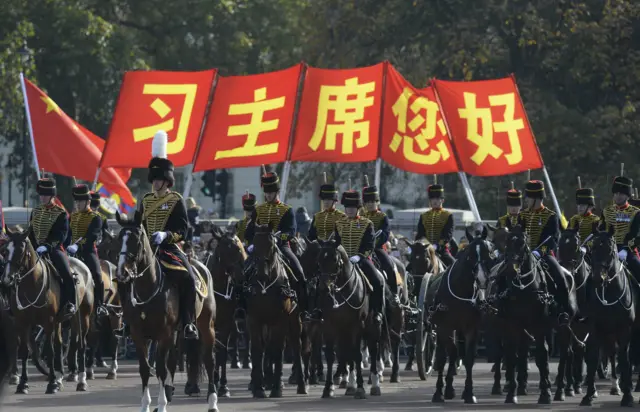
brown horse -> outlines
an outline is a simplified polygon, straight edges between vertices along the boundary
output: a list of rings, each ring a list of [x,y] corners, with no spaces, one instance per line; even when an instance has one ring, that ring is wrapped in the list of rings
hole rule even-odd
[[[17,346],[16,337],[14,331],[15,325],[13,319],[9,316],[9,312],[6,308],[7,302],[5,302],[5,298],[0,293],[0,402],[5,386],[5,380],[8,376],[12,368],[15,363],[16,355],[15,351]]]
[[[294,370],[297,378],[298,394],[308,394],[301,366],[301,338],[302,328],[300,318],[300,309],[293,299],[295,295],[292,290],[284,259],[281,255],[276,244],[276,239],[268,225],[256,225],[253,256],[250,260],[255,267],[255,271],[246,281],[250,292],[246,299],[249,329],[251,341],[252,371],[252,395],[257,398],[265,398],[263,359],[266,350],[268,360],[267,365],[274,364],[274,371],[270,397],[277,398],[282,396],[283,353],[286,338],[288,334],[294,358]]]
[[[160,389],[158,399],[158,411],[164,412],[173,396],[173,382],[176,366],[176,355],[175,346],[176,332],[179,326],[179,275],[163,268],[160,260],[156,255],[160,249],[153,250],[143,225],[141,213],[137,210],[132,221],[123,220],[118,213],[115,217],[122,228],[118,237],[120,252],[117,268],[118,289],[123,299],[124,316],[130,330],[138,356],[141,380],[143,385],[142,410],[147,412],[151,402],[151,398],[148,385],[150,374],[150,366],[148,360],[148,340],[157,341],[156,358],[156,374],[160,382]],[[187,343],[188,381],[185,390],[190,394],[199,392],[197,385],[200,375],[201,364],[203,359],[209,380],[208,395],[209,412],[217,411],[217,393],[213,378],[215,363],[213,353],[215,342],[214,322],[215,318],[215,304],[211,275],[204,265],[192,260],[192,265],[201,275],[202,283],[199,288],[197,296],[196,321],[200,336],[199,340]]]
[[[32,328],[37,325],[42,326],[45,336],[45,351],[48,355],[49,379],[46,394],[57,393],[61,388],[61,381],[56,379],[55,369],[62,374],[62,345],[60,327],[62,320],[58,313],[60,308],[61,282],[54,267],[45,256],[38,256],[28,237],[28,232],[8,232],[9,239],[7,264],[3,278],[4,285],[11,287],[10,306],[15,318],[16,332],[20,340],[20,355],[22,362],[22,373],[16,393],[28,394],[27,362],[30,344],[33,352],[34,344],[32,333]],[[74,258],[69,258],[71,271],[76,279],[76,300],[78,313],[70,319],[71,331],[69,354],[71,360],[70,369],[75,370],[75,356],[78,350],[84,355],[86,337],[93,309],[93,281],[86,265]],[[86,380],[85,357],[80,355],[79,373],[77,391],[86,391],[88,387]]]
[[[207,256],[205,263],[212,275],[217,311],[216,336],[219,343],[216,348],[216,355],[217,367],[220,368],[218,393],[220,397],[229,397],[230,393],[227,383],[227,350],[231,337],[235,335],[237,327],[235,320],[235,313],[237,309],[237,292],[241,291],[242,285],[235,280],[241,278],[247,255],[242,244],[237,236],[232,232],[220,232],[212,231],[213,236],[217,241],[217,246],[211,255]]]

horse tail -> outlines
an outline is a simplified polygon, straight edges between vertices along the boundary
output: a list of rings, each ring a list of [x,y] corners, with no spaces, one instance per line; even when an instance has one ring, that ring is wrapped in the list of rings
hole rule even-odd
[[[183,339],[183,346],[186,356],[188,382],[192,384],[199,384],[203,379],[205,371],[203,367],[203,359],[200,340],[192,339]]]

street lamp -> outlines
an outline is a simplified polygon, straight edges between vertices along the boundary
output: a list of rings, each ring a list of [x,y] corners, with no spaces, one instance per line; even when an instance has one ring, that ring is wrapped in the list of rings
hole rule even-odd
[[[28,137],[26,111],[23,115],[22,139],[23,173],[23,203],[24,207],[28,207],[27,199],[28,181]],[[24,73],[31,58],[32,52],[27,46],[26,40],[24,41],[22,47],[17,52],[21,58],[21,72]]]

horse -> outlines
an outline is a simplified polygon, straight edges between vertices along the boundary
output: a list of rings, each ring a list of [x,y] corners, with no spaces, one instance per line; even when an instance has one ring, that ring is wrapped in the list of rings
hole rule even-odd
[[[379,385],[378,364],[381,332],[373,323],[369,308],[369,301],[372,288],[357,266],[352,265],[344,248],[334,239],[319,242],[321,247],[319,259],[319,290],[325,321],[323,325],[323,334],[325,341],[325,355],[327,363],[326,380],[322,398],[333,398],[335,394],[334,382],[331,375],[335,358],[334,349],[336,342],[339,365],[350,365],[349,376],[345,395],[351,395],[358,399],[366,398],[362,373],[362,361],[361,342],[366,338],[371,356],[370,374],[372,381],[370,396],[381,396],[381,390]]]
[[[283,349],[288,335],[294,357],[294,372],[297,378],[297,394],[307,394],[308,390],[301,367],[301,338],[302,328],[300,318],[301,309],[294,300],[295,294],[289,283],[294,279],[278,249],[275,236],[268,225],[255,225],[254,249],[250,260],[251,264],[245,272],[252,272],[246,280],[248,326],[251,342],[252,371],[251,376],[252,383],[251,388],[254,399],[266,397],[264,383],[264,359],[268,359],[267,366],[274,365],[273,377],[270,394],[271,398],[282,398]]]
[[[631,366],[629,359],[629,349],[633,331],[637,326],[638,318],[637,313],[640,302],[640,287],[637,282],[618,258],[613,225],[607,231],[595,231],[592,240],[591,259],[592,269],[590,278],[586,285],[587,303],[586,315],[588,316],[590,329],[590,338],[587,342],[587,374],[586,379],[587,391],[581,402],[581,406],[591,406],[596,395],[595,376],[598,365],[600,347],[611,352],[617,344],[620,373],[620,387],[623,393],[620,406],[633,406]]]
[[[13,320],[9,315],[9,311],[5,310],[7,303],[4,296],[0,292],[0,401],[2,398],[3,391],[5,387],[5,380],[9,375],[14,364],[15,364],[17,343],[14,331],[15,325]]]
[[[554,325],[557,331],[556,342],[563,351],[567,350],[572,332],[570,327],[571,317],[577,311],[575,299],[575,279],[568,286],[568,278],[572,280],[571,273],[555,274],[547,266],[551,260],[538,260],[528,246],[528,236],[519,224],[510,233],[505,254],[504,268],[498,280],[502,292],[498,300],[500,314],[506,322],[503,332],[506,367],[506,377],[508,388],[505,403],[517,403],[518,399],[515,393],[516,385],[514,378],[517,350],[530,339],[534,339],[536,347],[535,356],[540,375],[540,389],[539,404],[551,404],[551,385],[549,379],[549,373],[547,337]],[[554,305],[566,311],[559,314],[553,313]],[[525,354],[519,354],[521,363],[525,361]],[[557,264],[556,270],[563,271]],[[559,320],[552,319],[553,315],[557,316]]]
[[[49,372],[46,394],[55,394],[62,388],[62,382],[56,378],[55,370],[63,374],[61,324],[63,320],[59,314],[61,295],[61,280],[51,262],[45,257],[37,254],[28,236],[29,231],[13,232],[7,229],[8,241],[8,254],[3,281],[4,285],[10,287],[10,306],[15,319],[15,331],[20,341],[19,355],[22,361],[22,373],[15,393],[27,394],[29,389],[27,370],[27,363],[30,345],[36,358],[35,341],[31,329],[37,325],[42,326],[45,338],[43,355],[47,355]],[[83,355],[79,357],[77,391],[88,391],[88,385],[86,380],[85,355],[86,338],[94,305],[93,296],[93,281],[88,268],[79,259],[69,258],[69,264],[76,283],[76,299],[77,314],[70,318],[71,336],[69,352],[69,367],[74,373],[76,369],[75,355],[79,351]]]
[[[122,305],[125,319],[130,328],[131,337],[135,345],[139,363],[139,371],[142,382],[142,411],[148,411],[151,401],[148,383],[150,375],[150,366],[148,360],[148,340],[157,341],[156,358],[156,372],[160,385],[158,400],[158,412],[164,412],[172,399],[174,389],[173,384],[177,360],[175,347],[176,331],[179,326],[179,281],[163,265],[158,253],[162,253],[159,248],[153,250],[142,222],[141,211],[136,211],[132,220],[123,220],[117,212],[116,219],[121,228],[118,237],[118,243],[120,250],[116,273],[119,293],[123,298]],[[185,391],[188,395],[199,392],[198,384],[203,360],[209,383],[207,397],[209,412],[217,412],[217,392],[213,377],[215,366],[214,352],[215,340],[214,324],[216,315],[216,309],[211,275],[205,266],[194,260],[191,263],[201,276],[201,283],[197,289],[196,322],[200,338],[186,343],[188,380]]]
[[[435,369],[438,373],[435,391],[431,402],[440,403],[455,397],[453,382],[456,371],[458,352],[456,341],[456,332],[463,333],[465,340],[464,364],[466,371],[465,387],[462,397],[467,404],[477,403],[473,390],[472,372],[474,364],[480,324],[488,281],[491,247],[487,239],[487,228],[480,223],[472,231],[466,227],[466,235],[470,244],[459,253],[455,262],[433,285],[436,290],[434,308],[429,317],[429,321],[434,323],[437,337]],[[448,354],[449,366],[446,378],[446,389],[443,381],[444,370]]]
[[[221,369],[219,376],[218,395],[222,397],[231,397],[227,383],[227,349],[231,337],[235,334],[237,327],[234,317],[237,310],[237,293],[243,285],[236,283],[236,279],[241,277],[247,255],[242,244],[234,232],[223,232],[212,231],[213,236],[217,241],[217,246],[212,254],[207,255],[205,263],[212,275],[217,312],[216,337],[219,343],[216,348],[216,355],[217,367]]]

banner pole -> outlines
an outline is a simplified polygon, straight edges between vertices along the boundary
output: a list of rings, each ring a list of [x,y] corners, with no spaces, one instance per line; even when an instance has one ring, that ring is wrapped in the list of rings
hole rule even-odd
[[[23,95],[25,107],[25,111],[29,130],[32,150],[34,157],[34,163],[38,181],[41,178],[40,173],[37,155],[34,138],[34,136],[31,116],[30,113],[30,108],[29,104],[24,75],[21,71],[20,75],[20,79]],[[25,186],[24,191],[28,190]]]
[[[388,75],[388,71],[389,61],[385,61],[383,68],[381,101],[380,120],[378,138],[378,153],[375,165],[374,185],[377,187],[379,192],[382,190],[381,185],[381,172],[382,164],[381,153],[382,143],[381,145],[382,138],[381,138],[383,131],[383,117],[385,104],[386,86],[387,79]]]

